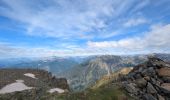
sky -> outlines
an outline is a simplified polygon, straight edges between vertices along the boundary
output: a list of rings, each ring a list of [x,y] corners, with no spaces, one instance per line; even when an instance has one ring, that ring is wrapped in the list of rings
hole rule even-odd
[[[96,55],[100,55],[111,54],[115,55],[134,54],[159,53],[169,53],[170,51],[170,0],[103,0],[0,0],[0,58],[17,57],[37,57],[60,56],[75,56]]]

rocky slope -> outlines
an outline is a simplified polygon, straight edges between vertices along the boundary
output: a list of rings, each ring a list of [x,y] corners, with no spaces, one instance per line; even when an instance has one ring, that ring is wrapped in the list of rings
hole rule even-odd
[[[47,100],[44,98],[49,98],[52,96],[48,97],[50,95],[62,93],[64,92],[65,93],[69,91],[69,87],[67,83],[67,80],[63,78],[57,78],[50,73],[46,71],[42,70],[34,69],[0,69],[0,100],[44,100],[42,99]]]
[[[129,74],[122,78],[122,85],[129,94],[134,97],[138,100],[170,100],[170,65],[162,60],[158,58],[152,57],[150,57],[148,61],[144,63],[134,67],[134,68]]]

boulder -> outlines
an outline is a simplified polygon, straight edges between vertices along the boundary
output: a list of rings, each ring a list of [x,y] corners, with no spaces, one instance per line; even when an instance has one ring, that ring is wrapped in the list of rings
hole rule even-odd
[[[127,92],[133,94],[137,94],[138,90],[136,87],[136,84],[132,83],[127,84],[129,83],[124,83],[123,86]]]
[[[157,93],[156,89],[154,88],[152,84],[148,82],[147,87],[147,93],[153,94]]]
[[[146,87],[147,81],[143,78],[139,79],[138,78],[135,82],[137,86],[141,88]]]
[[[162,77],[170,77],[170,68],[166,67],[164,68],[162,68],[158,70],[158,75]]]

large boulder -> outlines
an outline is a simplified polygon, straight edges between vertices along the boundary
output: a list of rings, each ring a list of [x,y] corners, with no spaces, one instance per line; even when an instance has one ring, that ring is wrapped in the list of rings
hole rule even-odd
[[[141,88],[146,87],[147,81],[143,78],[139,79],[138,78],[135,82],[138,87]]]
[[[164,68],[162,68],[158,70],[158,75],[162,77],[170,77],[170,68],[166,67]]]

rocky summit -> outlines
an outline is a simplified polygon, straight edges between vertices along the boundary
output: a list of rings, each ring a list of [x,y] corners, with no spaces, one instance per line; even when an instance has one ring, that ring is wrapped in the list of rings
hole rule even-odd
[[[147,62],[144,63],[136,66],[134,68],[130,73],[123,78],[122,85],[125,90],[132,96],[138,100],[170,100],[170,65],[162,60],[158,58],[153,57],[149,57]]]

